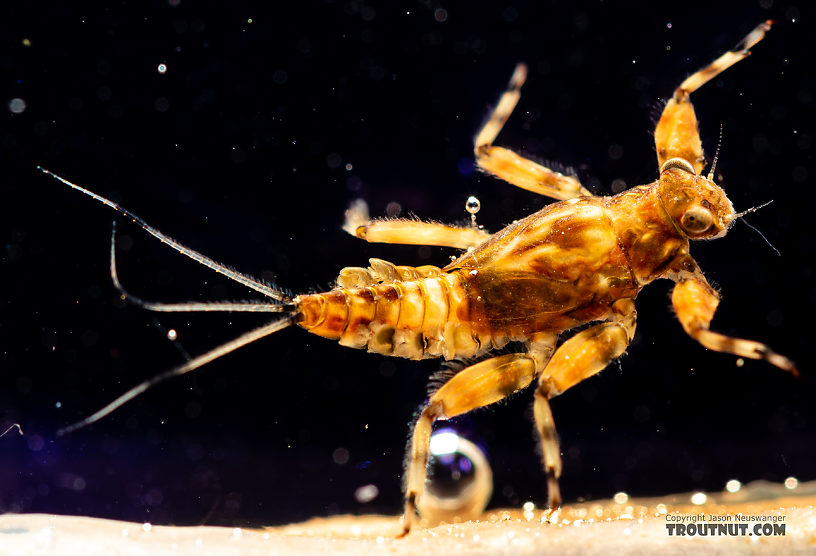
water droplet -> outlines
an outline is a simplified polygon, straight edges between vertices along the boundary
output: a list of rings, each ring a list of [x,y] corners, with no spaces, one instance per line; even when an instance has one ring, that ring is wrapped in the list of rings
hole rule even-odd
[[[477,214],[481,208],[479,199],[474,196],[471,196],[467,199],[465,208],[467,212],[473,215]]]

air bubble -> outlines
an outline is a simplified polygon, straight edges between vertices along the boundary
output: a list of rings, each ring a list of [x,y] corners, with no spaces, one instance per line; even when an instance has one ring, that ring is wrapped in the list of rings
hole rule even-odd
[[[437,430],[431,437],[428,481],[426,491],[416,504],[421,516],[431,522],[452,521],[456,519],[468,520],[477,518],[482,514],[489,501],[493,488],[492,472],[484,452],[472,442],[460,436],[451,428]]]
[[[481,207],[479,199],[474,196],[471,196],[467,199],[465,207],[467,212],[475,216],[479,212]]]

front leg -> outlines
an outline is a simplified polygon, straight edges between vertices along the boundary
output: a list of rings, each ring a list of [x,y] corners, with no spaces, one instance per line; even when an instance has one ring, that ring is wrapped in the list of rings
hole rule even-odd
[[[689,95],[729,67],[748,56],[750,48],[762,39],[771,26],[771,22],[767,21],[759,25],[750,33],[733,49],[725,53],[704,68],[696,72],[683,81],[666,105],[655,130],[655,140],[659,167],[662,168],[666,161],[673,158],[682,158],[691,164],[698,175],[702,172],[704,164],[703,151],[699,133],[697,119]]]
[[[798,376],[798,371],[789,359],[772,351],[767,345],[754,341],[726,336],[709,330],[709,326],[719,303],[719,295],[707,282],[703,274],[695,264],[693,271],[686,271],[678,274],[672,296],[672,303],[678,318],[686,332],[705,347],[714,350],[754,359],[763,359],[784,370]]]

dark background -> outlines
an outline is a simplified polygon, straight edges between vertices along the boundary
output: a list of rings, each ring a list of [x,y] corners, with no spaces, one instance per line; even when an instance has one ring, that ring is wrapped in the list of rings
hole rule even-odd
[[[764,18],[779,23],[748,58],[693,95],[709,156],[724,128],[719,170],[737,211],[774,199],[774,204],[748,217],[783,254],[778,257],[757,235],[739,222],[725,239],[692,247],[701,267],[724,294],[714,329],[759,339],[798,362],[804,378],[798,381],[767,364],[706,351],[686,336],[669,308],[670,282],[658,281],[640,294],[637,339],[619,363],[566,393],[552,403],[564,453],[564,500],[605,498],[622,489],[637,496],[722,488],[728,479],[816,479],[812,317],[816,300],[813,261],[813,25],[804,5],[776,2],[673,4],[672,8],[639,8],[629,3],[469,3],[405,2],[400,9],[353,1],[215,4],[185,1],[3,4],[0,28],[1,124],[0,425],[20,424],[25,434],[0,437],[0,511],[80,514],[159,523],[243,525],[273,524],[342,512],[399,512],[402,460],[408,424],[438,363],[383,358],[289,329],[214,362],[196,373],[158,386],[99,423],[60,439],[55,430],[91,413],[136,383],[184,360],[178,346],[195,355],[265,322],[257,315],[156,315],[120,303],[107,275],[111,211],[37,172],[38,164],[120,202],[169,235],[237,269],[301,292],[329,288],[342,266],[364,266],[370,256],[405,264],[445,264],[452,250],[364,244],[340,231],[343,210],[352,199],[363,196],[377,216],[392,202],[424,218],[461,221],[468,194],[482,200],[479,222],[494,231],[550,201],[472,171],[471,140],[520,59],[532,67],[520,104],[497,142],[536,157],[574,167],[591,191],[611,195],[613,179],[633,186],[655,180],[657,170],[651,133],[661,104],[683,78],[731,47]],[[547,500],[530,421],[530,391],[458,422],[462,430],[487,447],[496,479],[493,507]],[[120,220],[120,274],[125,286],[144,298],[166,301],[241,299],[255,296],[171,251],[132,225]],[[375,483],[381,494],[367,505],[355,501],[355,488]],[[348,450],[349,461],[341,466],[331,456],[339,447]],[[23,98],[26,110],[13,114],[9,102]],[[175,345],[162,332],[172,327],[181,334]]]

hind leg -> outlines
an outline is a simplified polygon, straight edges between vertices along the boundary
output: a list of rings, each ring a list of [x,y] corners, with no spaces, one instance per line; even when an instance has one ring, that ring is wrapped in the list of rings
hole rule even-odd
[[[435,421],[447,419],[496,402],[529,385],[535,377],[536,367],[534,358],[526,354],[508,354],[477,363],[459,372],[432,395],[413,426],[409,448],[406,458],[406,468],[404,484],[405,492],[405,504],[402,537],[408,533],[416,520],[415,507],[424,491],[431,433]]]

